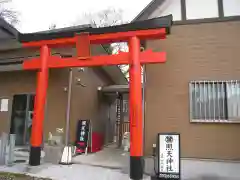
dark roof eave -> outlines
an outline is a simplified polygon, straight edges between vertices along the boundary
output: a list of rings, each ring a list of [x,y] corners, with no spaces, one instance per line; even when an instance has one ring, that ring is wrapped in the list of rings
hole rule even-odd
[[[153,29],[162,28],[166,28],[168,33],[169,32],[172,25],[172,14],[167,16],[141,21],[138,21],[126,24],[108,27],[98,28],[91,28],[93,27],[87,28],[79,28],[56,32],[48,32],[50,33],[44,32],[31,33],[23,34],[19,34],[19,41],[22,42],[38,41],[43,40],[49,40],[53,39],[62,38],[74,37],[76,33],[80,33],[87,32],[91,34],[99,34],[110,33],[123,32],[139,30]]]
[[[16,38],[17,39],[19,32],[19,31],[7,22],[7,21],[0,17],[0,24],[1,28],[2,28],[6,31],[14,37],[12,38]]]

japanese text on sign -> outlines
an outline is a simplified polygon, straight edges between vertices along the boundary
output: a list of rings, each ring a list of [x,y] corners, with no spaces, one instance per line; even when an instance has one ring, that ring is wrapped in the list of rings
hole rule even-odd
[[[179,179],[180,175],[180,165],[179,142],[179,135],[174,135],[176,134],[170,135],[172,134],[160,134],[159,137],[159,176],[166,179]]]
[[[76,145],[77,149],[75,150],[78,152],[82,152],[86,151],[87,146],[88,147],[90,135],[91,132],[90,131],[91,127],[90,120],[79,120],[77,126],[77,132]]]
[[[85,140],[84,136],[85,138],[85,132],[86,134],[85,129],[86,125],[86,121],[82,121],[82,124],[80,134],[80,139],[78,140],[83,141]]]

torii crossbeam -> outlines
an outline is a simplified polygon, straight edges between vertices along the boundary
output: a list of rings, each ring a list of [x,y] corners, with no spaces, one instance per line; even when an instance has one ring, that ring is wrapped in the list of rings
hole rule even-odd
[[[40,159],[42,139],[44,114],[44,113],[48,82],[49,68],[83,67],[129,64],[130,66],[130,109],[129,107],[130,122],[130,178],[136,180],[142,179],[143,175],[143,132],[142,107],[141,64],[156,63],[162,63],[166,61],[166,56],[165,52],[153,52],[150,50],[140,52],[140,40],[165,39],[170,30],[172,23],[172,15],[168,16],[142,21],[116,26],[111,27],[76,29],[69,31],[65,31],[45,33],[41,33],[19,34],[19,40],[25,48],[40,48],[40,58],[36,58],[25,60],[23,66],[25,70],[38,70],[38,75],[36,93],[36,97],[34,107],[34,113],[32,125],[31,143],[31,147],[29,160],[29,164],[33,166],[40,165]],[[128,42],[129,48],[129,53],[121,53],[117,55],[109,55],[91,56],[90,49],[91,44],[99,44],[112,43],[114,42]],[[51,49],[52,47],[75,45],[77,52],[75,57],[65,58],[51,55]]]

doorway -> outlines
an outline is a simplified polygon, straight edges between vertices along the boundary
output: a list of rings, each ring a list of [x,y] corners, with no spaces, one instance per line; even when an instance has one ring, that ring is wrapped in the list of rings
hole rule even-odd
[[[16,134],[16,140],[15,145],[20,146],[26,145],[30,144],[30,140],[32,123],[33,114],[34,104],[35,95],[33,94],[17,94],[13,96],[12,110],[11,121],[10,133],[15,134]]]

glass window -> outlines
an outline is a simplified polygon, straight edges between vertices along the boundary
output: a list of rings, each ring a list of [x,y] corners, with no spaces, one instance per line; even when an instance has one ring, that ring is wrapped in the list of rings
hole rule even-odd
[[[240,0],[223,0],[224,11],[224,15],[227,16],[233,16],[240,15]]]
[[[196,81],[190,83],[190,111],[191,121],[200,122],[235,122],[240,120],[240,81]]]
[[[187,19],[196,19],[211,18],[218,17],[218,1],[216,0],[186,0],[186,11]]]

